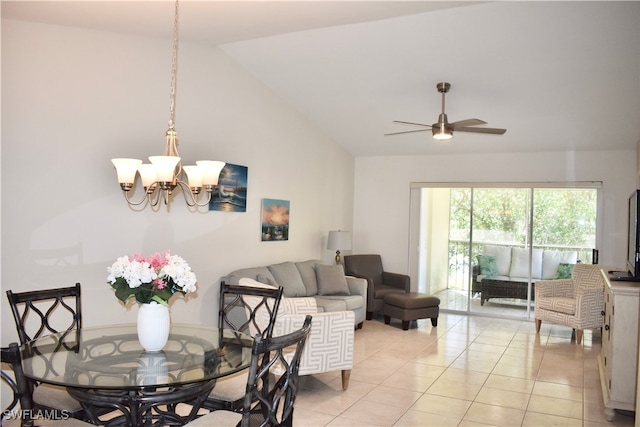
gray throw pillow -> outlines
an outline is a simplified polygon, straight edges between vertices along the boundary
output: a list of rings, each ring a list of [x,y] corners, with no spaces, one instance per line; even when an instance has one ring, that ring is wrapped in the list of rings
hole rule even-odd
[[[283,288],[283,295],[287,297],[302,297],[306,296],[306,289],[299,272],[297,268],[293,262],[284,262],[282,263],[268,266],[269,270],[274,277],[277,285],[282,286]],[[276,285],[276,284],[270,283],[272,285]]]
[[[350,295],[350,293],[342,265],[326,265],[318,264],[316,267],[316,274],[318,285],[318,295]]]

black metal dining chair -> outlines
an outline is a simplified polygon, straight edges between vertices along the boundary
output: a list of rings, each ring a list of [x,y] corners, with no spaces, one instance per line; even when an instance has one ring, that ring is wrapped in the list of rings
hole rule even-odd
[[[282,287],[277,288],[269,286],[262,287],[238,285],[233,285],[223,282],[220,286],[220,299],[218,324],[221,329],[223,340],[236,340],[235,332],[241,332],[245,335],[253,336],[257,334],[265,338],[271,337],[273,330],[283,291]],[[243,408],[248,373],[244,371],[218,380],[203,407],[210,410],[220,410],[239,411]],[[220,363],[234,363],[234,361],[221,358]]]
[[[293,427],[293,419],[294,405],[299,383],[299,368],[302,352],[307,338],[311,329],[312,316],[307,315],[301,329],[282,336],[266,338],[259,335],[255,335],[242,413],[223,410],[214,411],[186,424],[190,427],[233,426],[250,427],[248,426]],[[293,355],[285,350],[292,346],[296,346]]]
[[[33,427],[35,421],[39,426],[43,419],[46,418],[45,426],[74,427],[89,426],[93,425],[80,420],[70,418],[70,414],[63,410],[53,410],[43,411],[34,407],[30,385],[28,379],[25,377],[22,365],[20,350],[17,343],[12,343],[7,347],[1,347],[1,361],[11,366],[13,373],[13,377],[6,371],[1,371],[1,381],[12,391],[12,399],[10,403],[2,408],[2,425],[6,427],[10,425],[19,425],[22,427]]]
[[[75,286],[14,293],[11,289],[6,292],[15,322],[20,343],[24,345],[28,342],[41,336],[62,332],[77,333],[82,326],[81,305],[81,285],[77,282]],[[35,408],[43,410],[56,410],[65,411],[75,418],[83,418],[84,412],[79,402],[69,395],[64,388],[47,384],[40,384],[29,381],[29,386],[33,392],[33,403]]]

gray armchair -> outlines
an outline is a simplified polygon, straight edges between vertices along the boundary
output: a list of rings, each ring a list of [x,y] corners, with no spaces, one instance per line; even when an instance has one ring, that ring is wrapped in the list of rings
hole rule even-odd
[[[345,274],[351,276],[367,279],[367,296],[366,319],[371,320],[374,311],[382,311],[384,303],[384,295],[391,293],[401,293],[410,292],[410,279],[408,275],[384,271],[380,255],[376,254],[367,254],[363,255],[348,255],[344,256]]]

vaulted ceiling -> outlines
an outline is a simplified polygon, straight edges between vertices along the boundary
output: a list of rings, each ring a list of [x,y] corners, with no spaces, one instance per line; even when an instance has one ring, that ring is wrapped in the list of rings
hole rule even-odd
[[[554,151],[617,149],[633,149],[640,140],[640,2],[548,2],[318,1],[216,1],[181,0],[180,5],[180,40],[211,44],[219,47],[329,136],[357,156],[477,152]],[[3,1],[2,17],[158,37],[171,37],[173,1]],[[419,128],[392,123],[395,119],[428,124],[436,122],[442,103],[435,85],[443,80],[452,83],[446,98],[446,112],[450,121],[472,118],[485,120],[489,127],[507,128],[503,136],[456,132],[452,141],[434,141],[429,131],[387,137],[383,134]]]

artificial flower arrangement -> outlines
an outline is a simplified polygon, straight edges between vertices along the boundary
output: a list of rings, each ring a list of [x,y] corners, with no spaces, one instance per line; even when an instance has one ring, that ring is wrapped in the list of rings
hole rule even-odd
[[[109,274],[107,280],[115,290],[115,296],[125,304],[133,296],[138,303],[148,304],[154,302],[167,306],[170,298],[177,293],[185,294],[196,290],[196,277],[184,259],[176,255],[171,255],[169,250],[162,253],[157,253],[150,257],[145,258],[142,254],[135,254],[118,258],[107,270]]]

